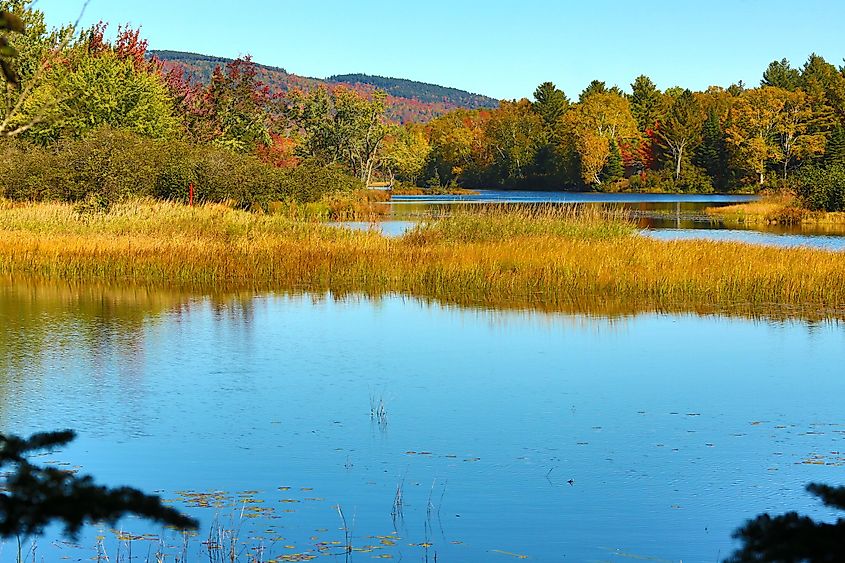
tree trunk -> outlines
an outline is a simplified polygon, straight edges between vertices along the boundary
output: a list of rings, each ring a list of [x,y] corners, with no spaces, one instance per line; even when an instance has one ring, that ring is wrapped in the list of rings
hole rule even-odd
[[[681,173],[682,160],[683,148],[680,148],[677,153],[676,163],[675,178],[676,181],[679,181]]]

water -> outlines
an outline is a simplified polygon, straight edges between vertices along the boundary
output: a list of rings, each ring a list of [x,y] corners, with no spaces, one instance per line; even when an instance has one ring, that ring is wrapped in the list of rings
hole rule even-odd
[[[433,211],[447,211],[456,205],[473,204],[520,203],[526,204],[551,203],[611,204],[622,206],[631,212],[644,235],[663,240],[692,239],[739,242],[780,247],[805,247],[839,251],[845,250],[845,236],[803,229],[799,227],[769,226],[728,227],[716,218],[706,215],[705,209],[757,200],[757,196],[713,194],[649,194],[627,193],[618,194],[563,192],[534,192],[491,190],[482,190],[477,195],[457,196],[450,195],[428,196],[394,196],[390,204],[391,208],[389,219],[374,223],[358,222],[337,223],[336,225],[359,230],[374,230],[391,237],[401,236]]]
[[[134,289],[19,284],[0,286],[0,387],[6,399],[0,407],[2,429],[16,434],[71,426],[81,436],[68,450],[51,456],[113,485],[127,483],[198,505],[191,492],[224,491],[249,508],[242,519],[240,509],[188,508],[209,529],[216,514],[237,521],[243,541],[270,546],[266,558],[282,554],[335,555],[329,559],[346,560],[336,542],[346,542],[336,507],[340,505],[352,529],[352,540],[356,561],[383,554],[411,561],[483,561],[524,555],[535,561],[615,560],[625,557],[691,562],[715,562],[733,549],[732,530],[761,511],[797,510],[827,519],[834,518],[802,491],[808,481],[842,484],[845,444],[841,399],[845,390],[845,327],[835,322],[784,321],[684,314],[572,315],[461,309],[395,296],[336,299],[329,295],[238,295],[207,297]],[[48,559],[91,557],[97,531],[93,527],[76,548],[43,539],[38,551]],[[121,527],[134,533],[161,530],[128,518]],[[386,425],[371,417],[371,404],[385,401]],[[113,558],[119,544],[112,533],[103,531]],[[147,553],[150,542],[138,541],[134,553]],[[402,509],[394,509],[397,488],[402,488]],[[5,545],[0,560],[8,557],[13,546]],[[167,534],[170,546],[182,541]]]
[[[613,193],[581,192],[525,191],[491,190],[479,190],[477,194],[457,196],[453,195],[393,196],[391,200],[394,204],[413,204],[430,203],[443,204],[466,203],[604,203],[635,204],[672,204],[676,203],[697,204],[732,204],[753,201],[758,197],[751,195],[698,194]]]
[[[718,241],[729,241],[768,246],[774,246],[788,248],[803,247],[837,251],[845,251],[845,237],[832,235],[809,235],[761,232],[749,230],[727,229],[679,229],[666,228],[641,231],[644,235],[661,240],[683,240],[698,239]]]

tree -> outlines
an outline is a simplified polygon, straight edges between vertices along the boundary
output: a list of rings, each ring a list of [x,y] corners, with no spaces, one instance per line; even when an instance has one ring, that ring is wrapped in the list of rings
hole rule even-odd
[[[390,174],[395,176],[400,180],[417,186],[424,172],[424,168],[431,151],[431,145],[422,126],[415,124],[409,124],[403,127],[395,126],[385,139],[383,160],[387,169]]]
[[[740,165],[757,175],[759,184],[764,184],[767,166],[770,160],[778,160],[782,158],[777,134],[783,109],[789,92],[780,88],[767,86],[745,91],[738,97],[731,113],[731,125],[726,129],[729,144],[735,148]]]
[[[569,107],[570,101],[562,90],[558,89],[552,82],[543,82],[534,92],[534,101],[532,105],[534,111],[542,117],[543,121],[548,127],[552,128]]]
[[[213,125],[213,136],[211,143],[218,146],[225,147],[241,153],[253,153],[258,146],[268,146],[272,143],[271,135],[274,117],[271,111],[272,96],[268,87],[259,80],[257,65],[247,56],[227,63],[225,69],[218,66],[214,70],[211,81],[205,94],[204,102],[207,106],[208,115]]]
[[[828,212],[845,211],[845,164],[833,164],[828,166],[810,166],[803,169],[797,177],[795,184],[796,192],[803,206],[809,209]]]
[[[826,143],[824,160],[826,165],[841,164],[845,164],[845,127],[840,126],[833,130],[828,138]]]
[[[90,476],[78,476],[71,472],[51,467],[40,467],[31,463],[29,458],[33,453],[66,446],[76,435],[71,431],[36,434],[28,438],[0,434],[0,471],[4,474],[3,487],[0,491],[0,537],[41,534],[48,524],[57,521],[64,525],[66,535],[75,536],[86,522],[105,522],[113,524],[124,515],[133,514],[182,529],[196,529],[197,522],[174,509],[163,505],[159,497],[147,495],[136,489],[123,487],[113,489],[96,485]]]
[[[632,94],[630,97],[631,111],[638,124],[639,131],[643,133],[650,129],[654,129],[656,125],[660,120],[662,116],[662,98],[660,92],[649,77],[642,75],[635,79],[632,85]]]
[[[34,92],[41,85],[49,67],[57,61],[58,55],[71,39],[72,26],[48,32],[42,12],[31,8],[33,0],[0,0],[0,54],[0,78],[3,82],[4,91],[0,97],[0,136],[12,137],[25,133],[38,123],[47,120],[55,105],[55,100],[38,100]],[[41,108],[40,112],[30,111],[33,106]]]
[[[610,139],[608,149],[608,156],[600,175],[602,182],[612,182],[623,177],[624,173],[623,161],[619,146],[615,139]]]
[[[705,170],[718,188],[725,188],[729,168],[728,155],[725,134],[716,110],[712,107],[708,112],[707,117],[702,128],[701,142],[694,152],[693,163]]]
[[[822,57],[814,53],[812,53],[801,70],[801,87],[806,92],[814,111],[818,116],[819,121],[829,114],[829,119],[836,119],[841,124],[845,124],[845,76],[833,65],[829,63]]]
[[[560,125],[562,129],[560,136],[563,146],[563,151],[577,156],[581,180],[588,185],[598,185],[602,182],[600,174],[610,153],[610,140],[614,141],[618,144],[639,138],[637,124],[632,115],[628,100],[620,95],[611,92],[591,94],[566,113]]]
[[[489,168],[494,160],[486,149],[484,124],[492,112],[486,112],[471,110],[457,110],[432,120],[428,125],[429,137],[431,145],[431,150],[426,166],[425,175],[428,180],[434,177],[439,179],[439,185],[447,185],[454,182],[461,182],[470,177],[479,181],[483,171]]]
[[[727,561],[731,563],[778,562],[785,563],[829,563],[845,560],[845,519],[839,518],[835,524],[817,522],[806,516],[801,516],[794,511],[775,517],[765,514],[748,521],[744,526],[735,532],[734,537],[743,542],[743,546],[734,553]],[[820,499],[825,506],[845,511],[845,487],[834,487],[818,484],[809,484],[807,491]]]
[[[369,182],[380,156],[380,149],[388,130],[384,118],[386,94],[376,90],[369,99],[345,87],[337,87],[330,91],[321,87],[306,93],[297,90],[289,94],[285,113],[293,132],[303,137],[300,150],[303,157],[314,159],[325,164],[342,163],[363,182]]]
[[[685,90],[675,101],[658,131],[658,136],[664,146],[668,148],[672,156],[675,180],[680,180],[683,162],[698,145],[701,138],[702,127],[705,117],[697,100],[690,90]]]
[[[813,133],[814,115],[806,95],[802,90],[791,91],[785,96],[783,110],[777,122],[775,132],[778,139],[782,164],[783,176],[786,180],[789,167],[793,161],[815,156],[824,152],[826,139],[822,133]]]
[[[499,109],[492,112],[484,127],[484,140],[490,151],[495,157],[496,178],[501,181],[525,178],[527,169],[535,162],[540,146],[544,144],[544,125],[541,117],[532,111],[532,104],[526,100],[515,102],[501,102]]]
[[[594,94],[602,94],[609,93],[621,96],[624,94],[622,92],[616,85],[608,89],[604,81],[594,80],[579,94],[579,103],[583,102],[590,96]]]
[[[167,138],[175,136],[179,123],[173,112],[173,104],[166,87],[159,75],[137,67],[131,59],[122,59],[112,52],[106,52],[98,56],[84,55],[70,64],[56,66],[51,72],[47,87],[51,95],[58,99],[57,112],[50,121],[37,129],[36,136],[53,139],[68,135],[76,137],[103,125],[125,129],[153,138]],[[37,113],[43,109],[33,108]]]
[[[761,82],[761,86],[769,86],[778,87],[792,92],[801,86],[801,74],[798,69],[791,68],[789,61],[785,58],[780,61],[772,61],[764,73]]]

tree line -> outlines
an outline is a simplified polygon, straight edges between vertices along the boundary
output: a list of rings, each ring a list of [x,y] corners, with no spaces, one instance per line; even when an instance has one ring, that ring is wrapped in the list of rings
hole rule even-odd
[[[389,140],[386,158],[387,168],[403,181],[420,184],[457,184],[465,187],[546,188],[568,189],[692,191],[696,192],[750,190],[783,184],[803,167],[845,164],[845,67],[837,68],[814,53],[799,70],[785,60],[771,62],[758,87],[749,88],[739,82],[726,88],[714,86],[700,93],[678,87],[661,90],[646,75],[635,78],[628,93],[597,80],[590,83],[574,101],[549,81],[538,86],[531,100],[503,101],[496,110],[458,110],[423,125],[410,125]]]
[[[246,57],[218,65],[207,82],[197,82],[180,67],[167,66],[147,51],[147,43],[134,28],[120,27],[112,40],[107,39],[107,26],[101,23],[79,33],[69,27],[48,31],[42,13],[32,7],[31,0],[1,0],[0,8],[21,18],[25,31],[8,39],[15,51],[16,87],[8,87],[0,105],[0,136],[18,137],[37,147],[59,147],[108,127],[155,140],[181,142],[228,151],[279,169],[292,169],[305,164],[315,171],[327,166],[344,171],[363,185],[380,178],[420,186],[485,188],[712,192],[752,191],[813,178],[840,177],[845,163],[845,68],[835,66],[814,53],[801,68],[793,68],[787,60],[772,61],[755,89],[740,83],[696,92],[678,87],[661,90],[646,76],[636,77],[628,93],[595,79],[573,101],[550,81],[539,85],[530,99],[502,101],[497,108],[457,109],[423,124],[396,125],[386,118],[387,93],[374,87],[366,92],[338,85],[276,91],[261,81],[261,68]],[[842,187],[828,186],[820,197],[813,185],[804,185],[805,200],[820,208],[845,207]]]

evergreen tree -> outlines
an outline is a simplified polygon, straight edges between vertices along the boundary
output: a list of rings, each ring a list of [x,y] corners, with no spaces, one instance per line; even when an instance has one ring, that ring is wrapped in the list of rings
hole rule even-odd
[[[594,94],[598,94],[607,93],[608,90],[604,81],[594,80],[580,93],[579,98],[579,102],[583,102],[585,99]]]
[[[624,173],[623,161],[622,159],[621,152],[617,143],[614,139],[611,139],[609,143],[609,154],[606,162],[600,174],[602,182],[612,182],[623,177]]]
[[[794,91],[801,86],[801,75],[798,69],[791,68],[789,61],[785,58],[780,61],[774,61],[770,63],[761,80],[761,86],[770,86],[779,87],[790,91]]]
[[[826,165],[842,164],[845,165],[845,127],[840,126],[833,130],[827,141],[825,149],[824,161]]]
[[[702,142],[696,150],[694,156],[693,163],[706,171],[715,187],[720,190],[726,187],[728,176],[728,155],[725,134],[716,111],[711,109],[702,128]]]
[[[630,98],[632,113],[637,122],[640,132],[645,132],[650,129],[654,129],[661,116],[661,94],[654,83],[646,75],[641,75],[635,79],[631,86],[633,92]]]
[[[557,121],[569,107],[570,101],[563,91],[559,89],[551,82],[546,82],[537,87],[534,93],[534,101],[532,105],[535,112],[541,116],[545,124],[550,127],[554,125]]]

